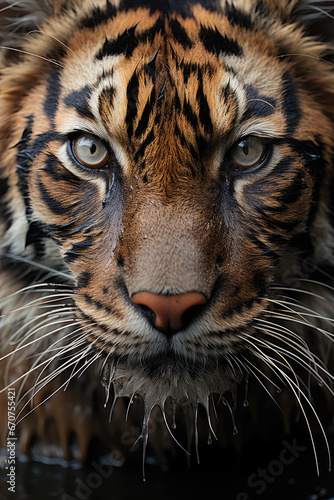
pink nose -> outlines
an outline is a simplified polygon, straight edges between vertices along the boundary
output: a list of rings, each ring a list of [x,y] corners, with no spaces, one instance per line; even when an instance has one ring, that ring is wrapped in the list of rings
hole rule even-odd
[[[136,304],[145,306],[153,312],[155,316],[153,323],[157,328],[164,329],[180,330],[185,325],[182,318],[185,312],[195,306],[201,305],[206,303],[206,298],[202,293],[196,292],[191,292],[173,295],[166,295],[147,292],[137,292],[130,299]]]

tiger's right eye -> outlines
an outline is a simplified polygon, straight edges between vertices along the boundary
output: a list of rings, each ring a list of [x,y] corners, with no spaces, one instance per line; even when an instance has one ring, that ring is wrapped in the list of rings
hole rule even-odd
[[[110,154],[104,142],[99,138],[89,133],[84,133],[77,136],[72,140],[70,145],[72,154],[75,160],[80,164],[86,167],[94,169],[99,169],[107,166]]]
[[[267,155],[267,144],[265,140],[260,137],[249,135],[239,140],[232,148],[230,152],[230,158],[234,163],[236,168],[240,170],[247,170],[262,165]]]

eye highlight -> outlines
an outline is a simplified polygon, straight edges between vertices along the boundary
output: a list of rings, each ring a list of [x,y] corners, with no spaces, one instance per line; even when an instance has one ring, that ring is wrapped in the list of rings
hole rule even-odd
[[[101,139],[89,133],[82,133],[71,140],[70,145],[71,152],[74,158],[79,164],[89,168],[96,169],[102,168],[107,165],[110,155],[109,151]]]
[[[237,170],[249,170],[260,166],[267,160],[268,156],[270,143],[267,139],[256,136],[249,135],[244,137],[234,144],[230,151],[229,156]]]

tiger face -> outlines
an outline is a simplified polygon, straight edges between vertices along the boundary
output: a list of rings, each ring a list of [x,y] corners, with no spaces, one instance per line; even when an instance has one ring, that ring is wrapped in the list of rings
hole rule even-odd
[[[331,213],[331,192],[333,184],[333,157],[334,81],[331,67],[322,58],[324,46],[307,35],[302,25],[302,9],[307,2],[287,1],[190,2],[185,6],[156,7],[151,2],[115,2],[76,0],[69,4],[58,0],[43,6],[38,32],[28,35],[20,46],[21,54],[4,57],[0,81],[1,109],[0,113],[2,200],[3,295],[50,282],[50,269],[57,277],[50,315],[63,301],[70,319],[64,318],[64,328],[56,328],[44,319],[20,334],[24,346],[37,344],[41,328],[52,333],[42,335],[48,349],[62,347],[50,361],[65,371],[86,358],[102,364],[102,383],[117,396],[140,396],[144,402],[146,423],[155,404],[163,408],[170,397],[176,405],[203,406],[208,409],[210,394],[234,391],[239,383],[264,365],[296,392],[294,361],[320,381],[332,376],[318,356],[326,356],[331,321],[320,329],[319,322],[331,317],[332,295],[323,270],[331,265],[334,240]],[[13,329],[5,317],[4,353]],[[34,305],[34,314],[43,301]],[[9,263],[17,266],[8,272]]]

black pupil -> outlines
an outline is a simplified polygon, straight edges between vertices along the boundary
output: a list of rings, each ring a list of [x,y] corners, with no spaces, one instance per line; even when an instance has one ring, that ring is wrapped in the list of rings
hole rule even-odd
[[[92,144],[91,148],[90,146],[90,151],[92,155],[94,155],[97,149],[96,144]]]
[[[249,145],[247,141],[242,141],[241,146],[243,152],[246,157],[249,153]]]

